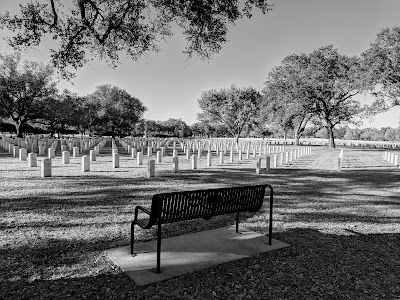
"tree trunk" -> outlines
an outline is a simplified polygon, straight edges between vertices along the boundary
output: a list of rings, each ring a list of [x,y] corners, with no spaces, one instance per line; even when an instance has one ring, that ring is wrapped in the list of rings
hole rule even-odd
[[[327,128],[328,136],[328,147],[331,148],[335,148],[334,134],[333,127],[332,127],[328,125],[326,128]]]
[[[304,131],[306,125],[310,117],[304,116],[300,121],[296,127],[295,130],[294,135],[295,133],[295,145],[299,145],[300,144],[299,140],[301,135]]]
[[[16,130],[17,137],[21,137],[20,138],[22,137],[22,132],[20,131],[22,123],[21,120],[14,120],[14,122]]]

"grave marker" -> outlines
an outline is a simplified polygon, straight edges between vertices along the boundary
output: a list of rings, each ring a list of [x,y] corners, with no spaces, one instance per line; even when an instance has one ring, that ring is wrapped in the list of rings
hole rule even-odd
[[[19,160],[22,161],[26,161],[27,159],[27,149],[23,148],[19,149]]]
[[[260,174],[261,172],[261,164],[262,160],[263,159],[260,158],[256,159],[256,174]]]
[[[75,146],[74,148],[73,146],[73,157],[78,157],[79,155],[79,148]]]
[[[155,160],[152,159],[148,161],[147,176],[150,178],[155,176]]]
[[[37,167],[37,157],[36,153],[29,153],[28,156],[28,166],[31,167]]]
[[[211,166],[212,164],[212,156],[210,152],[207,154],[207,166]]]
[[[193,154],[191,157],[191,165],[192,169],[197,169],[197,158],[196,154]]]
[[[270,169],[270,161],[271,157],[270,156],[266,156],[266,171],[269,171]]]
[[[96,154],[95,150],[90,150],[89,154],[90,156],[90,161],[96,161]]]
[[[177,156],[175,156],[174,158],[173,156],[172,163],[172,171],[173,173],[177,173],[179,168],[179,160]]]
[[[119,154],[117,153],[113,153],[112,156],[112,168],[119,168]]]
[[[63,151],[62,154],[62,164],[69,164],[70,162],[70,152],[68,151]]]
[[[90,170],[90,161],[89,156],[85,155],[83,156],[82,157],[82,172],[89,172]]]
[[[55,148],[51,147],[52,148],[48,148],[48,158],[52,159],[55,158]]]
[[[143,165],[143,156],[142,152],[137,152],[137,165]]]
[[[49,158],[44,158],[41,163],[41,177],[51,177],[52,173],[52,160]]]

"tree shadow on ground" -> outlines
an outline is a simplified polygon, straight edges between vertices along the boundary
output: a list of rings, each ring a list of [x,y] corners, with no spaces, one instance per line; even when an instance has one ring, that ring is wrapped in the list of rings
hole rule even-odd
[[[348,235],[340,235],[326,234],[314,229],[297,228],[275,234],[275,238],[291,245],[290,247],[269,252],[219,265],[165,281],[140,287],[131,282],[106,256],[96,253],[97,259],[107,263],[107,267],[92,275],[75,278],[64,277],[45,280],[41,279],[33,280],[22,278],[2,282],[0,296],[4,299],[77,299],[89,298],[118,299],[212,299],[217,296],[222,299],[233,299],[244,293],[252,299],[397,299],[400,294],[400,280],[398,276],[400,272],[400,234],[362,234],[351,229]],[[48,264],[54,263],[51,258],[57,255],[53,253]]]

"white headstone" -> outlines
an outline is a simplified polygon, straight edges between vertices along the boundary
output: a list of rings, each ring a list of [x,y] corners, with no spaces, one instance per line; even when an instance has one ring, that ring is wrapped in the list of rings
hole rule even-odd
[[[119,168],[119,154],[117,153],[113,153],[112,156],[112,168]]]
[[[19,151],[20,147],[18,146],[13,146],[13,157],[18,158],[19,156]]]
[[[29,153],[28,156],[28,166],[31,167],[37,167],[37,157],[36,153]]]
[[[157,157],[157,163],[161,163],[162,161],[162,155],[161,151],[157,151],[157,155],[156,153]],[[163,149],[162,147],[161,149]]]
[[[63,151],[62,154],[62,164],[69,164],[70,162],[70,152],[68,151]]]
[[[52,148],[48,148],[48,158],[52,159],[55,158],[55,148],[51,147]]]
[[[73,157],[78,157],[79,155],[79,148],[75,146],[74,148],[73,146]]]
[[[41,177],[51,177],[52,173],[52,160],[49,158],[44,158],[41,163]]]
[[[212,155],[209,151],[207,154],[207,166],[211,166],[212,164]]]
[[[197,169],[197,155],[195,154],[194,153],[191,157],[191,165],[192,169]]]
[[[270,162],[271,158],[270,156],[266,156],[266,171],[269,171],[271,166]]]
[[[89,156],[85,155],[83,156],[82,157],[82,172],[86,172],[90,171],[90,160]]]
[[[220,164],[224,164],[224,154],[221,150],[220,155]]]
[[[256,159],[256,174],[260,174],[261,172],[261,166],[262,160],[263,159],[260,158]]]
[[[143,165],[143,156],[142,152],[137,152],[137,165]]]
[[[23,148],[19,149],[19,157],[20,161],[26,161],[27,159],[27,149]]]
[[[149,178],[155,176],[155,161],[152,159],[148,161],[148,165],[147,174]]]
[[[173,173],[177,173],[179,168],[179,160],[177,156],[175,157],[173,157],[172,164],[172,169]]]
[[[89,154],[90,156],[90,161],[96,161],[96,154],[95,150],[90,150]]]

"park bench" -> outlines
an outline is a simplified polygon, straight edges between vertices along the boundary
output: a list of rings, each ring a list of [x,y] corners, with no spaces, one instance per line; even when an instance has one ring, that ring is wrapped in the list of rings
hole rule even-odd
[[[214,216],[226,214],[236,213],[236,233],[238,233],[239,213],[247,211],[252,212],[256,212],[262,207],[266,188],[269,187],[269,200],[270,204],[269,211],[269,245],[272,245],[272,220],[273,188],[268,184],[260,185],[244,186],[224,188],[186,191],[156,194],[152,197],[152,201],[150,209],[140,206],[135,206],[135,212],[134,219],[131,224],[131,255],[135,255],[134,250],[134,227],[137,225],[144,229],[149,229],[154,225],[158,225],[157,234],[157,267],[156,272],[160,274],[161,236],[161,225],[163,224],[195,219],[202,218],[207,220]],[[139,212],[148,216],[139,219]]]

